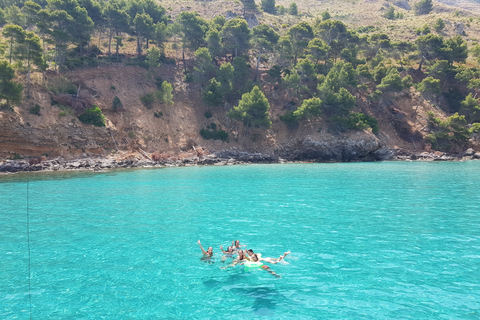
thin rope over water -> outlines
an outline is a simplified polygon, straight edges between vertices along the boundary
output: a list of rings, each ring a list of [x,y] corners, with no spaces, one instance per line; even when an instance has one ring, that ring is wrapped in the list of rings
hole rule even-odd
[[[27,179],[27,236],[28,256],[28,275],[29,295],[29,303],[30,319],[32,319],[32,308],[31,287],[31,259],[30,242],[30,238],[29,217],[29,182]]]

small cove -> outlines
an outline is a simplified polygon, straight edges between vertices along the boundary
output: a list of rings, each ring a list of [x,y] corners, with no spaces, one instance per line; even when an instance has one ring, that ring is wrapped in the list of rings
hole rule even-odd
[[[33,319],[140,319],[231,318],[233,314],[240,319],[268,318],[283,319],[385,319],[478,318],[480,307],[480,192],[480,162],[427,163],[390,162],[374,163],[242,165],[217,167],[191,167],[120,171],[101,173],[71,173],[0,177],[0,247],[2,266],[0,273],[0,318],[5,319],[28,319],[30,310],[28,281],[27,210],[29,215],[30,233],[31,310]],[[285,263],[270,266],[283,278],[277,279],[266,272],[246,272],[241,268],[221,269],[220,245],[226,246],[236,239],[266,256],[276,257],[288,250],[292,251]],[[213,246],[216,257],[213,263],[201,262],[197,239],[205,246]]]

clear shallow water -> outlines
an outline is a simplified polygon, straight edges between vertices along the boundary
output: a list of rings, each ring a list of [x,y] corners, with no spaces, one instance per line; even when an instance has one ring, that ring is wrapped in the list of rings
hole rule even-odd
[[[127,171],[97,174],[29,175],[29,183],[21,176],[0,176],[0,319],[30,319],[30,298],[32,319],[260,319],[480,319],[480,162],[452,163],[391,163],[257,165],[218,167],[198,167]],[[272,265],[271,269],[283,277],[278,279],[264,271],[246,272],[241,268],[220,269],[219,245],[227,246],[234,238],[266,256],[277,257],[289,249],[293,253],[285,259],[290,263]],[[212,245],[217,256],[214,263],[201,262],[197,239],[206,247]],[[27,206],[29,211],[31,292],[29,297],[27,226]]]

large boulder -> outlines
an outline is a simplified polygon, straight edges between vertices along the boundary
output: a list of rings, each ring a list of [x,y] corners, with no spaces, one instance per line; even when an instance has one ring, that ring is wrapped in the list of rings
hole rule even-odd
[[[258,25],[259,25],[259,23],[257,17],[253,14],[249,14],[251,15],[247,15],[244,17],[248,24],[249,28],[252,28]]]
[[[460,35],[464,35],[465,33],[465,25],[462,23],[456,23],[455,26],[455,33],[459,34]]]
[[[316,138],[309,136],[297,141],[294,145],[290,145],[278,149],[276,153],[280,158],[296,161],[311,161],[326,162],[333,161],[337,162],[360,161],[367,161],[390,160],[394,158],[395,152],[383,144],[372,134],[370,135],[357,133],[359,135],[344,136],[346,137],[335,136],[324,138]]]

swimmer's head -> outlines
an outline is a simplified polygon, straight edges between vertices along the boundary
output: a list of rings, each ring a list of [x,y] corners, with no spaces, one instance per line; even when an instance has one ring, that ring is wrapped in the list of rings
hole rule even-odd
[[[207,250],[207,254],[210,255],[212,255],[213,251],[213,248],[211,247],[210,246]]]
[[[235,246],[238,247],[240,246],[239,240],[236,240],[235,242]]]

